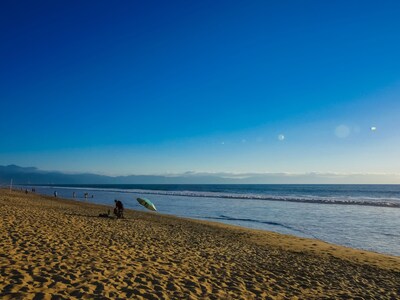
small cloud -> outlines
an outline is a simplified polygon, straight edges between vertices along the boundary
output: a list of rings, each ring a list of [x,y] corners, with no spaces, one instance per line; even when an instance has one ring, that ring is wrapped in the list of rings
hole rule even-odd
[[[372,131],[376,131],[377,129],[377,127],[373,126],[371,126],[370,129]]]
[[[285,140],[285,135],[281,134],[278,135],[278,140],[281,141]]]

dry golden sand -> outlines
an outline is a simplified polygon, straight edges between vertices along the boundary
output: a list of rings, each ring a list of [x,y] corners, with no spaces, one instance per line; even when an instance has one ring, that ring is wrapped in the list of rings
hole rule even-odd
[[[265,232],[250,230],[207,222],[189,220],[152,213],[128,211],[124,220],[98,218],[98,214],[106,211],[107,207],[29,194],[0,190],[0,299],[71,299],[75,298],[98,299],[330,299],[400,299],[400,258],[346,248],[312,240]]]

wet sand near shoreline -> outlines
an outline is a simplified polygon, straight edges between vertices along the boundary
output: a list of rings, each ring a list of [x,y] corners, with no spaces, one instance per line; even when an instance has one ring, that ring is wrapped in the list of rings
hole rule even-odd
[[[131,210],[125,212],[125,219],[102,218],[97,216],[112,207],[73,201],[1,189],[0,197],[0,299],[7,299],[173,299],[353,299],[398,299],[400,294],[400,257],[391,256],[347,248],[310,239],[301,238],[269,232],[247,229],[210,222],[191,220],[170,216]]]

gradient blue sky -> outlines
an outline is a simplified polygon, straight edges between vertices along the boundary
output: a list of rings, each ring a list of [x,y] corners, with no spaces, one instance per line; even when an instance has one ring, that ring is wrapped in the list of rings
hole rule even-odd
[[[400,173],[400,1],[2,1],[0,5],[0,133],[0,164],[17,164],[51,170],[86,171],[108,174],[160,174],[190,171],[207,172],[280,172]]]

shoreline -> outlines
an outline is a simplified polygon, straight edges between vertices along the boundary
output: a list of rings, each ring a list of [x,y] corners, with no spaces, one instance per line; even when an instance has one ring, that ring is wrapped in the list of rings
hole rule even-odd
[[[150,198],[155,204],[160,213],[200,220],[219,222],[225,224],[230,224],[253,229],[259,229],[319,240],[334,244],[366,251],[370,251],[389,255],[400,256],[400,248],[396,226],[399,222],[398,215],[399,211],[392,207],[371,208],[367,205],[356,206],[352,205],[338,205],[330,203],[329,205],[321,205],[317,203],[311,203],[284,201],[256,201],[248,199],[235,200],[224,198],[218,199],[205,197],[198,201],[195,197],[181,198],[174,195],[178,190],[185,190],[181,185],[176,190],[174,186],[170,191],[173,195],[154,195]],[[83,189],[57,187],[53,188],[38,186],[36,192],[43,195],[52,195],[56,189],[60,196],[68,199],[108,205],[112,203],[111,199],[120,199],[128,209],[145,210],[134,199],[138,197],[147,197],[146,193],[141,194],[141,190],[118,190],[82,188]],[[222,204],[215,208],[215,201]],[[83,197],[88,192],[89,198]],[[28,191],[32,188],[28,186]],[[94,198],[90,200],[92,194]]]
[[[123,193],[127,194],[136,193],[151,195],[160,195],[182,197],[209,198],[234,199],[241,199],[261,201],[288,202],[293,203],[320,204],[328,205],[363,206],[390,208],[400,208],[400,203],[387,201],[382,202],[370,201],[371,202],[355,200],[337,200],[321,199],[295,198],[290,198],[291,196],[265,196],[261,194],[252,194],[246,196],[242,194],[237,195],[224,192],[214,192],[190,190],[181,190],[177,191],[163,190],[147,190],[135,189],[131,190],[117,189],[108,189],[86,185],[79,186],[69,185],[19,185],[22,187],[42,187],[51,188],[74,189],[82,189],[94,191],[115,192]],[[221,186],[221,184],[216,184],[216,186]],[[370,184],[365,184],[365,186],[372,185]],[[353,184],[348,184],[349,186],[353,186]],[[382,185],[376,184],[377,187]],[[165,184],[165,186],[169,186],[169,184]],[[400,184],[392,184],[396,186]],[[314,186],[321,186],[317,184]],[[203,184],[199,184],[200,187]]]
[[[271,299],[337,297],[374,297],[393,299],[397,296],[400,279],[400,257],[353,249],[316,240],[251,229],[209,221],[197,220],[126,209],[126,219],[118,220],[98,217],[99,213],[105,213],[110,206],[89,203],[15,191],[0,190],[0,202],[1,252],[0,274],[4,279],[0,286],[0,296],[5,299],[27,299],[34,294],[45,299],[51,295],[57,295],[61,298],[102,297],[111,299],[133,297],[139,299],[187,298],[232,299],[251,299],[271,297]]]

